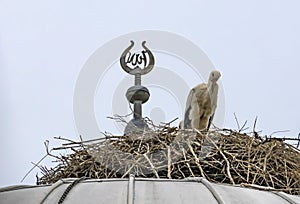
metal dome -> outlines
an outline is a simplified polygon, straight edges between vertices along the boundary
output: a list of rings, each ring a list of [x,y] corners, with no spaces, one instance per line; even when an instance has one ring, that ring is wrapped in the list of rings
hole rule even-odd
[[[281,192],[259,190],[230,185],[212,183],[203,178],[190,178],[181,180],[161,179],[155,179],[135,178],[132,176],[128,179],[64,179],[59,181],[52,185],[33,186],[13,186],[0,189],[0,203],[14,204],[19,203],[70,203],[75,204],[80,203],[90,203],[137,204],[170,203],[177,204],[181,203],[230,204],[257,204],[261,203],[284,204],[300,204],[300,196],[291,195]]]

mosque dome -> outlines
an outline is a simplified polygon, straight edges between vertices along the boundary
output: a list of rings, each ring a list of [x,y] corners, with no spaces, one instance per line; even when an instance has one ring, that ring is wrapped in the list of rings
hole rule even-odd
[[[51,185],[30,186],[13,186],[0,189],[0,203],[12,204],[21,203],[63,203],[67,204],[70,203],[74,204],[79,203],[99,203],[130,204],[171,203],[176,204],[182,203],[229,204],[257,204],[261,203],[284,204],[300,204],[300,196],[292,195],[277,191],[270,191],[247,188],[236,185],[220,184],[212,183],[201,177],[193,178],[188,178],[180,180],[163,179],[139,178],[131,177],[124,179],[72,179],[74,178],[63,179]]]

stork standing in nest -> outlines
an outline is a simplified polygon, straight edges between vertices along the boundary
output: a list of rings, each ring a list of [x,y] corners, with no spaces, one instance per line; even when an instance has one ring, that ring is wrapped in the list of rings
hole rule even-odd
[[[212,122],[215,112],[217,106],[218,90],[218,86],[217,82],[221,75],[219,71],[214,70],[210,74],[209,78],[208,83],[202,83],[192,88],[188,95],[184,117],[184,118],[180,125],[180,128],[185,129],[198,129],[199,131],[207,129],[208,130]]]

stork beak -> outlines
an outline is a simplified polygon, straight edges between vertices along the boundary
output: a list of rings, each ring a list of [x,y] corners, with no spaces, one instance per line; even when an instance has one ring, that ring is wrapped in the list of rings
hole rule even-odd
[[[216,82],[221,76],[220,72],[218,76],[217,75]]]

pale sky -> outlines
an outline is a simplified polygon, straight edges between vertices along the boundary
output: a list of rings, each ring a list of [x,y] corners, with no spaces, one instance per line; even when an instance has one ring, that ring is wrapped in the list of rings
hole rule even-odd
[[[242,1],[238,0],[216,1],[208,0],[180,1],[98,1],[92,0],[88,2],[54,0],[50,1],[29,1],[0,0],[0,134],[1,140],[0,145],[1,163],[0,174],[0,186],[19,184],[21,179],[32,166],[31,162],[36,162],[45,154],[44,141],[49,139],[51,147],[59,145],[52,137],[60,135],[75,140],[79,138],[75,127],[73,111],[73,98],[76,81],[81,69],[90,56],[105,43],[127,33],[146,30],[168,31],[187,38],[199,47],[206,54],[213,64],[222,74],[221,80],[225,98],[225,116],[224,127],[236,128],[233,112],[237,115],[242,124],[246,119],[251,129],[256,116],[258,116],[257,130],[263,130],[262,135],[269,135],[275,131],[290,130],[289,132],[274,134],[278,136],[296,137],[300,131],[299,120],[300,111],[299,107],[300,95],[299,89],[300,59],[300,2],[296,0],[251,0]],[[109,80],[112,73],[107,73],[106,80],[98,88],[99,92],[95,98],[96,119],[107,124],[107,131],[115,132],[116,124],[105,118],[107,114],[101,110],[101,102],[112,103],[114,89],[127,75],[116,65],[110,69],[119,74],[117,79]],[[165,120],[173,119],[174,113],[181,119],[181,110],[172,97],[172,93],[166,94],[163,88],[152,85],[150,90],[152,94],[144,113],[148,116],[160,108],[165,110]],[[182,76],[190,88],[198,83],[191,71]],[[34,184],[37,168],[27,178],[24,183]],[[165,66],[171,59],[166,56],[160,63]],[[101,98],[102,94],[107,94],[106,98]],[[45,160],[44,165],[52,164]]]

